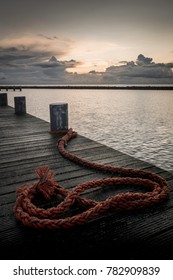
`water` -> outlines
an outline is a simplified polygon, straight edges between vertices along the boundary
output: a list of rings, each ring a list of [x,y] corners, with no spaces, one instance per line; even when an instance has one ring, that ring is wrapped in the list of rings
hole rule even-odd
[[[173,91],[167,90],[114,90],[60,89],[26,89],[21,92],[8,92],[9,105],[14,106],[14,96],[26,96],[27,112],[49,122],[50,121],[49,110],[49,104],[59,102],[67,102],[69,107],[69,126],[82,135],[140,159],[144,160],[153,164],[166,170],[173,171]]]

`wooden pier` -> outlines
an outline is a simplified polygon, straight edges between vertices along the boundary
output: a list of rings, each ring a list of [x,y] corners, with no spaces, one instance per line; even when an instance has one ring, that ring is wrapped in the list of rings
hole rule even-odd
[[[1,90],[10,91],[22,91],[22,87],[20,86],[0,86],[0,92]]]
[[[84,168],[62,157],[59,153],[56,147],[57,135],[53,135],[47,132],[50,130],[50,124],[42,120],[28,114],[20,115],[16,115],[13,108],[8,106],[4,106],[0,108],[0,249],[1,259],[45,259],[65,260],[90,259],[102,260],[137,259],[173,259],[173,174],[156,167],[151,164],[139,160],[84,137],[79,135],[68,144],[67,149],[77,155],[93,161],[126,167],[139,168],[159,174],[165,178],[169,184],[171,189],[169,200],[162,203],[154,207],[141,210],[121,213],[115,212],[109,212],[98,218],[83,225],[75,227],[71,229],[55,230],[43,230],[33,229],[23,226],[14,216],[13,209],[16,198],[16,189],[25,184],[33,183],[37,181],[37,177],[34,171],[36,167],[46,164],[56,173],[56,181],[64,188],[70,189],[80,183],[100,178],[111,177],[112,175]],[[88,196],[98,200],[102,200],[104,194],[100,190],[88,192]],[[119,192],[123,190],[116,190]]]

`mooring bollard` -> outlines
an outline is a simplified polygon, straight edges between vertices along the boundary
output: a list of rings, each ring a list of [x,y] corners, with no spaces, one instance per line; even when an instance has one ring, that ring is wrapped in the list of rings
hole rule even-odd
[[[8,104],[8,102],[7,93],[1,93],[0,96],[0,106],[7,106]]]
[[[53,103],[55,104],[50,104],[50,124],[51,132],[66,132],[68,129],[68,104],[66,103]]]
[[[25,114],[26,112],[26,100],[25,96],[21,96],[17,97],[14,97],[15,113],[16,114]]]

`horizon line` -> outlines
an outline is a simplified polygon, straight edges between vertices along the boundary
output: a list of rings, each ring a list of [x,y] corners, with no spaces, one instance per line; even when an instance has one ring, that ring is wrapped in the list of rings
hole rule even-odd
[[[166,84],[168,85],[123,85],[125,86],[121,85],[3,85],[1,86],[0,84],[0,91],[4,89],[8,90],[9,89],[15,90],[20,89],[28,89],[26,88],[35,89],[76,89],[158,89],[156,90],[162,89],[173,90],[173,85]]]

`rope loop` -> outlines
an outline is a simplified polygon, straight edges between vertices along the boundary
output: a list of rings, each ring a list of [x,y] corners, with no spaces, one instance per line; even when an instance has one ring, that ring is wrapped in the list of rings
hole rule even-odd
[[[112,174],[116,174],[120,177],[113,177],[90,181],[78,185],[70,191],[59,186],[59,185],[55,180],[55,173],[46,166],[40,166],[35,171],[38,177],[38,181],[35,184],[25,185],[17,190],[17,196],[14,209],[14,213],[17,219],[27,226],[40,229],[51,229],[70,228],[77,225],[81,225],[102,215],[108,211],[129,211],[153,206],[166,200],[169,196],[169,186],[164,178],[154,173],[145,171],[138,169],[126,168],[101,164],[86,160],[68,152],[65,148],[69,140],[76,137],[77,133],[70,129],[63,137],[58,140],[57,145],[60,154],[64,157],[72,161],[85,167],[104,172],[108,172]],[[97,201],[81,197],[81,194],[90,189],[104,188],[109,187],[124,187],[130,187],[132,186],[146,189],[145,193],[137,192],[130,192],[120,193],[110,196],[103,201]],[[59,196],[62,200],[57,206],[46,209],[37,207],[33,202],[33,200],[38,192],[47,200],[49,200],[54,196]],[[62,217],[75,203],[84,208],[84,212],[72,216]]]

